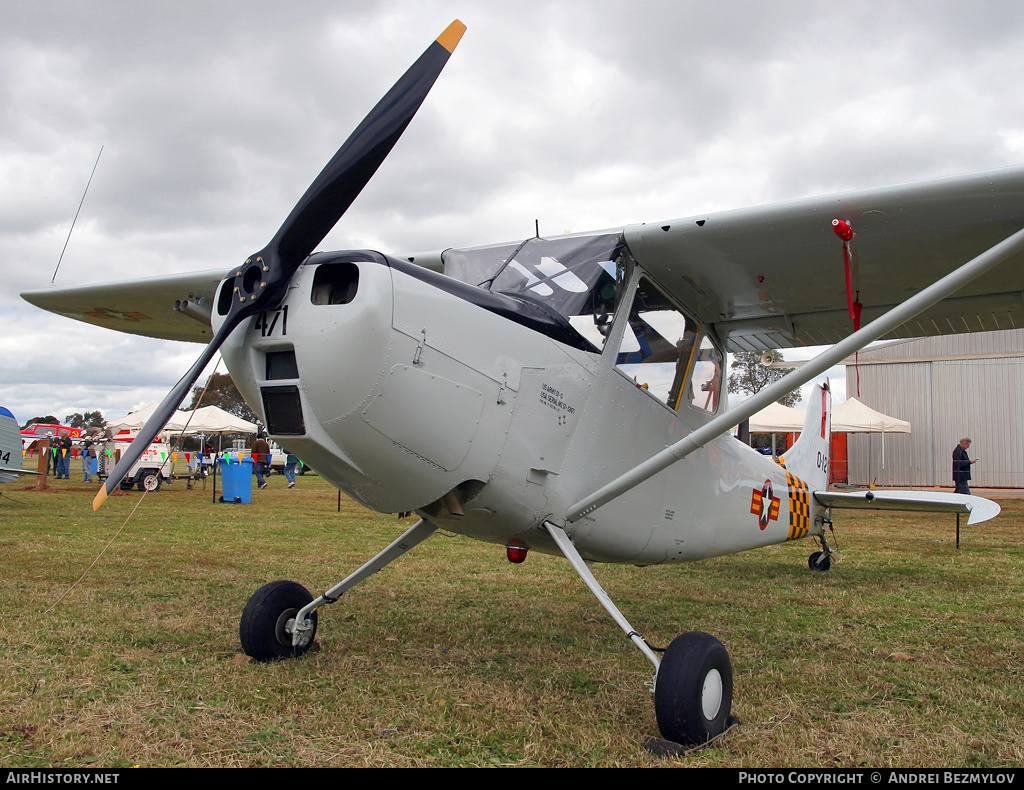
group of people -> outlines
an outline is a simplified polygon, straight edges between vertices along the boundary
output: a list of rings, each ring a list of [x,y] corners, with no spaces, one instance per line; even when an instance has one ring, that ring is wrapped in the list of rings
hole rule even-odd
[[[968,436],[959,441],[952,454],[952,471],[955,493],[970,495],[971,466],[977,462],[977,458],[971,459],[968,452],[972,441]],[[265,478],[270,472],[271,450],[264,433],[260,431],[251,446],[251,451],[254,462],[253,470],[257,480],[258,489],[262,490],[268,486]],[[52,445],[55,477],[59,479],[70,479],[70,461],[72,456],[73,442],[67,435],[54,440]],[[95,443],[88,439],[83,443],[82,455],[84,482],[92,482],[92,475],[96,474],[98,457]],[[289,490],[295,487],[299,460],[296,456],[285,451],[286,457],[284,472]]]
[[[70,479],[70,463],[72,455],[73,444],[71,438],[66,435],[54,439],[51,445],[51,451],[53,455],[54,465],[54,476],[58,479]]]
[[[70,465],[73,454],[74,444],[69,435],[53,438],[47,462],[52,464],[53,474],[56,479],[70,479]],[[270,472],[271,449],[264,433],[260,431],[250,447],[254,462],[253,470],[257,480],[258,489],[265,489],[268,484],[265,478]],[[81,452],[83,475],[84,482],[92,482],[98,466],[98,444],[87,437],[82,445]],[[286,451],[284,470],[288,488],[295,488],[299,462],[298,457]],[[204,447],[203,452],[213,456],[214,452],[213,447]]]
[[[70,436],[64,435],[52,439],[47,456],[47,473],[52,473],[55,479],[70,479],[71,461],[75,454],[74,449],[74,443]],[[92,477],[96,472],[97,460],[98,456],[95,444],[92,440],[87,438],[83,443],[81,449],[81,454],[84,482],[92,482]]]

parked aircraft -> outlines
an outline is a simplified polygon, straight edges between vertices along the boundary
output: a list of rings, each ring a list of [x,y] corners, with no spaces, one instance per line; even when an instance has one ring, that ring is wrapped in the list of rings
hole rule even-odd
[[[11,411],[4,407],[0,406],[0,484],[9,482],[24,474],[37,474],[33,472],[23,471],[21,463],[23,447],[22,436],[18,422]]]
[[[275,581],[256,592],[244,609],[239,633],[245,651],[259,661],[299,655],[310,648],[317,628],[317,610],[443,528],[504,547],[510,561],[521,562],[531,550],[565,556],[627,636],[655,667],[654,702],[661,734],[672,743],[702,743],[725,731],[731,719],[732,671],[726,648],[708,633],[683,633],[659,656],[605,594],[588,563],[654,564],[695,560],[808,537],[819,542],[808,565],[825,571],[833,552],[825,537],[833,507],[879,507],[879,494],[827,492],[831,399],[827,384],[813,388],[803,434],[779,465],[733,439],[730,428],[875,339],[1024,326],[1024,168],[585,233],[412,255],[387,255],[373,251],[313,252],[398,141],[465,30],[458,21],[446,30],[373,109],[308,189],[268,245],[231,270],[172,275],[134,282],[24,293],[31,303],[72,318],[133,333],[208,344],[140,433],[145,448],[218,350],[245,398],[276,440],[353,498],[380,512],[417,512],[419,521],[374,558],[316,599],[296,582]],[[730,409],[724,384],[726,352],[835,344],[761,392]],[[885,505],[967,513],[974,524],[996,514],[999,507],[976,497],[887,493]],[[134,460],[129,451],[96,497],[98,508]],[[844,252],[857,274],[843,280]]]

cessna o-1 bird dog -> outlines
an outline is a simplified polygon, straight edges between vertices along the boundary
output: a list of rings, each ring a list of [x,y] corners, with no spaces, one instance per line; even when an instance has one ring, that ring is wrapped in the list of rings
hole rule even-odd
[[[319,609],[441,529],[507,547],[508,559],[520,562],[530,550],[565,556],[627,636],[655,667],[654,701],[660,733],[670,742],[705,743],[731,724],[732,672],[726,648],[708,633],[686,633],[658,652],[627,621],[592,575],[589,563],[654,564],[696,560],[808,537],[819,541],[809,567],[827,571],[833,552],[825,537],[833,508],[895,508],[968,513],[973,524],[995,516],[1000,508],[982,498],[914,492],[839,493],[827,491],[831,396],[827,384],[814,387],[803,432],[780,464],[733,439],[732,427],[874,340],[1024,326],[1024,167],[556,238],[534,238],[486,247],[394,256],[372,251],[314,252],[396,144],[466,29],[456,20],[422,55],[356,129],[307,190],[268,245],[232,270],[168,275],[136,282],[34,291],[22,295],[33,304],[78,320],[147,336],[208,343],[202,354],[162,403],[96,496],[98,508],[219,350],[240,391],[275,438],[354,499],[380,512],[414,511],[420,518],[407,532],[343,581],[315,599],[296,582],[274,581],[253,594],[242,615],[240,634],[244,650],[259,661],[300,655],[311,646]],[[724,383],[726,352],[835,344],[763,391],[730,409]]]

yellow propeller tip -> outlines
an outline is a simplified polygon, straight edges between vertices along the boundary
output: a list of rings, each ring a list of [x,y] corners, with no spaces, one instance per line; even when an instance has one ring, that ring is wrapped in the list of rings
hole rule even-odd
[[[466,25],[456,18],[436,40],[440,44],[451,54],[458,44],[466,30]]]
[[[108,495],[106,491],[105,486],[102,486],[99,490],[92,503],[92,508],[94,512],[103,504],[106,499]]]

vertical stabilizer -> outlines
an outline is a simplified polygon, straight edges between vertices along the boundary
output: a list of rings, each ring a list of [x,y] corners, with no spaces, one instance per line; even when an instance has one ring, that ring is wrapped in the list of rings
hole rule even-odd
[[[4,407],[0,406],[0,483],[6,483],[19,476],[22,464],[22,445],[20,428],[13,414]]]
[[[830,445],[831,435],[831,395],[827,382],[823,385],[814,385],[810,395],[803,429],[797,441],[780,459],[788,471],[806,482],[812,491],[826,490],[828,486]]]

